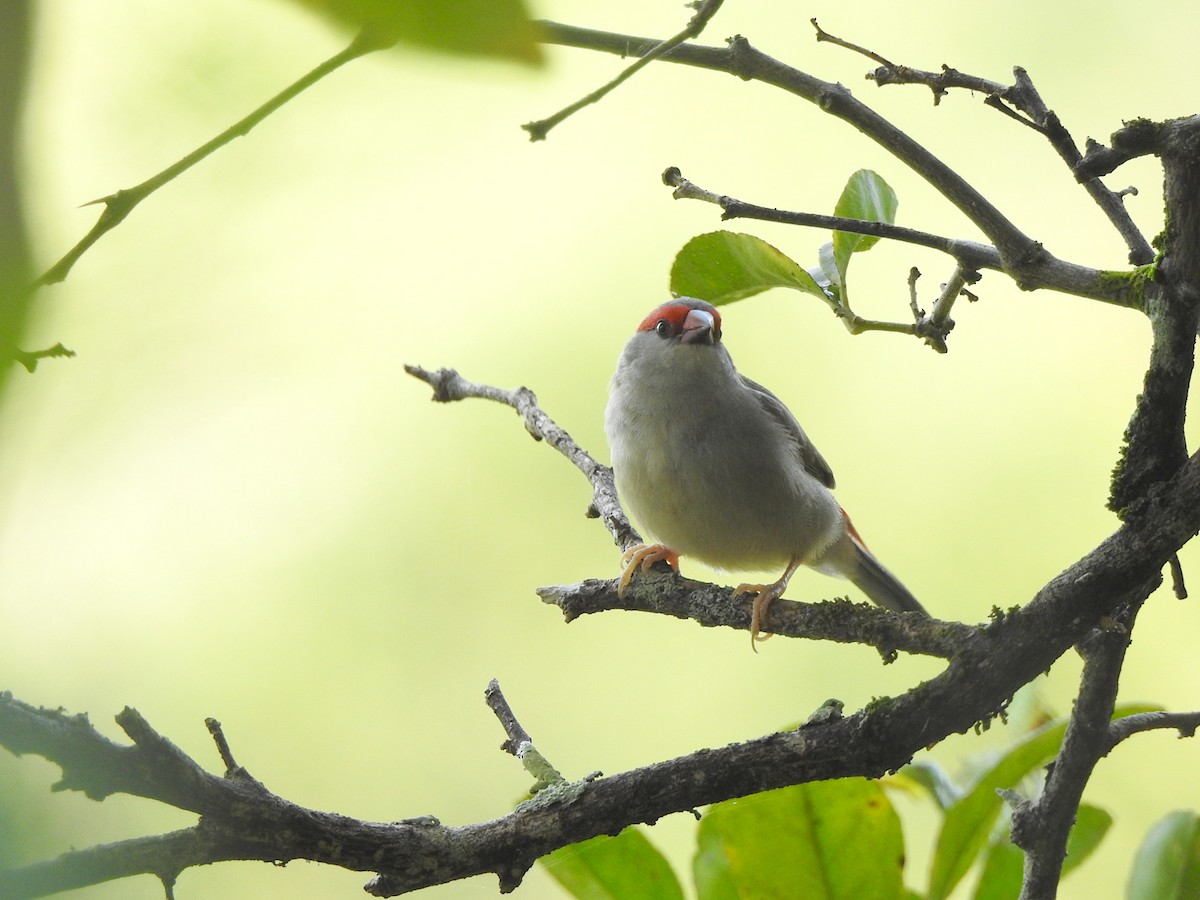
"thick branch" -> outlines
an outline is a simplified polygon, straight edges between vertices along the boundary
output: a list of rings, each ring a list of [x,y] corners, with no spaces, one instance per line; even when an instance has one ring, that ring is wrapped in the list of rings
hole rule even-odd
[[[301,808],[273,796],[254,781],[194,775],[195,764],[179,760],[172,744],[135,730],[136,748],[119,747],[95,734],[84,721],[0,698],[0,745],[67,761],[62,783],[100,794],[122,789],[171,802],[190,797],[187,808],[206,810],[205,825],[228,836],[208,858],[307,859],[384,874],[387,895],[488,872],[498,873],[503,888],[512,888],[536,858],[564,845],[722,800],[787,785],[838,777],[876,776],[900,766],[920,749],[1000,711],[1017,688],[1041,672],[1090,629],[1101,614],[1144,598],[1168,556],[1200,529],[1200,457],[1194,457],[1145,509],[1079,562],[1050,582],[1026,608],[1002,617],[974,636],[944,672],[899,698],[880,701],[843,719],[716,749],[705,750],[610,777],[587,780],[544,791],[509,815],[475,825],[448,829],[425,818],[394,824],[367,823]],[[13,886],[27,882],[30,869],[0,872],[0,896],[19,897]],[[123,765],[127,753],[138,754],[152,770]],[[70,868],[70,858],[43,865]],[[113,854],[134,852],[116,844]],[[195,855],[204,853],[196,837]]]
[[[1162,261],[1155,267],[1148,267],[1139,285],[1145,292],[1145,306],[1153,332],[1153,344],[1141,394],[1125,435],[1126,444],[1113,480],[1109,506],[1120,514],[1127,514],[1155,485],[1169,478],[1188,457],[1184,426],[1193,368],[1197,327],[1200,322],[1200,248],[1195,237],[1200,234],[1200,116],[1164,124],[1154,131],[1157,142],[1155,150],[1163,162],[1167,225],[1161,239]]]

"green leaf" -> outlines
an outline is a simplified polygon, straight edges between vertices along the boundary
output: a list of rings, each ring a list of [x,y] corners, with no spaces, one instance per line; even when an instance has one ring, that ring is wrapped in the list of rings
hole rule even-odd
[[[639,829],[630,826],[615,837],[602,836],[562,848],[539,860],[547,871],[568,893],[581,900],[684,900],[681,885],[666,859]]]
[[[752,235],[722,231],[698,235],[688,241],[676,256],[670,273],[670,289],[675,295],[697,297],[718,306],[740,300],[774,287],[792,288],[828,300],[825,293],[807,271],[776,248]]]
[[[1113,824],[1113,817],[1107,811],[1089,804],[1081,804],[1076,815],[1076,820],[1068,837],[1067,848],[1067,856],[1064,862],[1063,871],[1064,876],[1074,870],[1085,861],[1099,845]]]
[[[401,42],[428,50],[467,56],[501,58],[536,66],[541,65],[544,59],[535,25],[523,0],[458,0],[452,3],[441,0],[292,0],[339,25],[362,31],[365,37],[381,48]]]
[[[905,766],[900,771],[897,777],[906,777],[925,790],[943,811],[953,805],[962,795],[962,790],[937,763],[925,759]]]
[[[1181,810],[1170,813],[1152,827],[1138,850],[1133,865],[1126,894],[1127,900],[1187,900],[1200,896],[1200,815],[1194,812]]]
[[[967,872],[986,844],[1003,803],[996,790],[1011,788],[1036,769],[1043,765],[1058,752],[1066,727],[1065,721],[1043,728],[1015,745],[986,772],[966,795],[948,808],[937,841],[927,895],[930,900],[941,900],[949,894]],[[1113,718],[1156,708],[1144,705],[1125,705],[1114,711]]]
[[[864,169],[856,172],[849,179],[835,207],[834,214],[840,217],[893,224],[895,220],[899,199],[886,181],[872,171]],[[834,230],[832,245],[833,264],[840,276],[835,282],[844,285],[850,256],[854,253],[868,250],[878,242],[878,237]]]
[[[1023,879],[1024,856],[1021,850],[1010,842],[1007,832],[1004,837],[991,845],[987,853],[983,870],[973,900],[1014,900],[1019,897]]]
[[[899,819],[879,783],[860,779],[844,779],[794,786],[712,806],[701,821],[693,869],[699,900],[728,900],[732,898],[801,897],[822,900],[865,898],[888,900],[905,896],[902,878],[904,851]]]

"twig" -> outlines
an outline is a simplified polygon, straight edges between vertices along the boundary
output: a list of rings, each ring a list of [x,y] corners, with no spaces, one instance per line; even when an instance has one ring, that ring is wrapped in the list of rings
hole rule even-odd
[[[506,741],[501,745],[501,749],[515,756],[520,745],[524,743],[532,744],[532,738],[519,722],[502,692],[498,680],[492,678],[485,692],[485,700],[503,727],[507,736]]]
[[[537,440],[544,440],[561,453],[587,477],[592,486],[593,496],[586,513],[589,517],[600,518],[621,550],[640,543],[641,538],[629,522],[618,501],[611,468],[599,463],[579,445],[538,406],[536,394],[524,387],[511,391],[467,381],[454,370],[445,368],[432,372],[415,365],[405,365],[405,372],[433,387],[435,402],[451,402],[469,398],[484,398],[510,406],[522,416],[526,430]]]
[[[1138,713],[1115,720],[1109,726],[1103,755],[1106,755],[1121,742],[1136,734],[1162,729],[1177,729],[1180,739],[1194,737],[1200,725],[1200,711],[1179,713],[1157,712]]]
[[[810,23],[815,29],[817,42],[829,42],[858,53],[888,68],[895,68],[893,63],[873,51],[840,38],[825,31],[818,25],[818,21],[815,17],[810,19]]]
[[[525,124],[521,127],[529,133],[531,142],[545,140],[550,130],[578,111],[598,101],[651,62],[664,56],[687,40],[698,37],[709,21],[721,7],[723,0],[699,0],[692,4],[696,12],[684,29],[672,37],[659,43],[653,47],[611,81],[551,116],[545,119]]]
[[[517,720],[496,679],[492,679],[485,692],[485,700],[505,730],[507,738],[500,748],[519,759],[528,773],[536,779],[529,794],[536,794],[547,788],[566,783],[566,779],[535,746],[529,734]]]
[[[225,767],[227,776],[240,769],[233,756],[230,746],[219,721],[211,717],[205,719],[205,723],[217,747],[219,755]]]
[[[973,267],[1002,270],[1004,263],[996,248],[976,242],[954,239],[884,222],[813,213],[783,210],[757,205],[701,187],[685,177],[678,167],[671,166],[662,173],[663,184],[673,188],[672,196],[676,199],[697,200],[721,206],[723,220],[745,218],[794,225],[824,228],[880,237],[934,249],[952,256]]]
[[[1173,554],[1168,563],[1171,579],[1173,594],[1178,599],[1183,600],[1188,598],[1188,592],[1186,586],[1182,566],[1177,554]]]
[[[1014,270],[995,247],[972,241],[950,238],[888,223],[814,213],[791,211],[757,205],[701,187],[683,176],[678,167],[668,167],[661,176],[665,185],[675,188],[672,195],[677,199],[691,199],[711,203],[721,207],[723,220],[743,218],[787,224],[831,229],[876,236],[934,249],[951,256],[966,270],[988,269],[1002,271],[1027,290],[1035,286],[1023,280],[1028,274]],[[1140,302],[1135,293],[1117,279],[1107,277],[1100,271],[1063,262],[1048,255],[1050,268],[1063,277],[1055,276],[1055,283],[1037,285],[1134,309]]]
[[[962,72],[944,65],[939,73],[895,64],[874,52],[828,34],[812,19],[818,41],[828,41],[861,54],[881,65],[866,77],[880,86],[891,84],[916,84],[928,86],[933,92],[935,104],[952,88],[960,88],[985,94],[984,104],[1045,136],[1062,161],[1077,174],[1083,157],[1074,139],[1055,113],[1049,109],[1024,68],[1014,66],[1014,83],[1010,85]],[[1135,265],[1146,265],[1154,259],[1154,251],[1129,214],[1122,201],[1123,192],[1113,192],[1094,176],[1078,179],[1125,241],[1129,251],[1129,261]]]
[[[76,355],[74,351],[67,348],[60,342],[48,348],[37,351],[31,351],[13,350],[13,359],[24,367],[30,374],[35,371],[40,360],[47,358],[70,358]]]
[[[950,314],[956,300],[961,295],[968,284],[974,284],[979,278],[978,272],[964,268],[960,263],[955,269],[951,277],[943,287],[941,293],[935,303],[930,318],[930,323],[935,329],[952,328],[953,324]]]
[[[33,289],[63,281],[79,258],[104,235],[122,222],[139,203],[237,137],[243,136],[283,105],[323,78],[350,61],[381,48],[374,36],[364,32],[354,39],[349,46],[316,67],[252,112],[230,127],[165,169],[134,187],[123,189],[84,205],[102,204],[104,208],[91,230],[69,251],[34,282]]]

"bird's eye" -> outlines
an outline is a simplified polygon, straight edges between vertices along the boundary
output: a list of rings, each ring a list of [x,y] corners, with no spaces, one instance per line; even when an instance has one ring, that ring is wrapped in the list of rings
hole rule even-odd
[[[667,319],[660,319],[655,326],[656,333],[661,337],[668,337],[671,333],[671,326]]]

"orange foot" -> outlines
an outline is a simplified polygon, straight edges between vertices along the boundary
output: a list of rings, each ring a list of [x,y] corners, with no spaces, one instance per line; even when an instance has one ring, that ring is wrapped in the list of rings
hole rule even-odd
[[[735,595],[754,593],[756,595],[752,603],[752,614],[750,628],[753,649],[757,652],[756,643],[767,640],[772,636],[770,633],[760,634],[771,603],[782,595],[792,577],[801,564],[799,557],[793,557],[780,579],[770,585],[754,584],[741,584],[735,590]]]
[[[638,544],[629,548],[622,556],[622,563],[623,569],[618,585],[618,597],[622,596],[630,583],[635,572],[639,570],[646,571],[657,562],[664,561],[673,569],[678,570],[678,554],[661,544],[648,545],[644,544]]]

